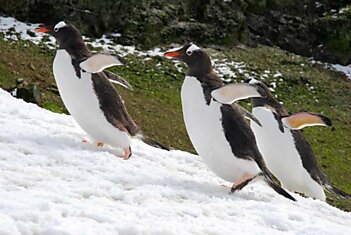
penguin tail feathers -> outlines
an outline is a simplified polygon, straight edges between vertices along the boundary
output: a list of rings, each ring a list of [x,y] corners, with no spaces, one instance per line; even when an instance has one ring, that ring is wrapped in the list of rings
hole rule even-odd
[[[296,199],[292,196],[278,184],[275,182],[274,181],[272,176],[270,175],[272,174],[266,174],[264,175],[263,175],[265,182],[275,191],[279,194],[293,201],[296,201]]]
[[[146,135],[139,135],[139,139],[143,141],[145,143],[153,147],[159,148],[165,150],[170,151],[170,148],[160,143],[154,139]]]
[[[347,193],[342,190],[337,188],[330,183],[331,182],[326,182],[324,185],[325,189],[331,193],[333,193],[343,198],[351,199],[351,194]]]

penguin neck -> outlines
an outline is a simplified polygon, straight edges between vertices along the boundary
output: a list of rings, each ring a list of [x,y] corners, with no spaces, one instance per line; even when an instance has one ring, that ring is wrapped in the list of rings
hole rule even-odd
[[[267,104],[267,100],[264,98],[251,98],[251,102],[253,107],[263,107]]]
[[[251,101],[253,108],[257,107],[261,107],[272,108],[277,114],[282,115],[286,115],[289,113],[285,110],[284,106],[275,99],[272,97],[268,97],[266,98],[251,98]]]
[[[211,65],[211,62],[203,59],[200,59],[198,60],[195,59],[187,62],[188,68],[188,74],[189,76],[193,76],[199,78],[207,77],[205,76],[213,72],[213,69]]]
[[[187,74],[187,76],[191,76],[196,78],[201,84],[213,87],[215,89],[223,85],[223,83],[222,81],[211,67],[207,70],[198,70],[189,68],[189,70]]]
[[[223,86],[223,82],[214,71],[215,70],[212,70],[206,73],[192,73],[189,71],[187,75],[195,78],[199,81],[202,87],[205,100],[207,105],[209,105],[212,98],[211,92],[216,89],[222,86]]]
[[[61,43],[59,48],[62,49],[66,50],[70,55],[73,58],[71,59],[80,60],[85,59],[91,56],[91,52],[90,51],[82,40],[77,40],[75,41],[69,41]]]

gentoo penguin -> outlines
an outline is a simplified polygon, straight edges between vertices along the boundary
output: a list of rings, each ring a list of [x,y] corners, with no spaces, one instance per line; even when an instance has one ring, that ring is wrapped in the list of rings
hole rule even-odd
[[[272,175],[266,166],[262,157],[257,147],[254,135],[251,130],[249,125],[243,117],[244,112],[242,108],[235,104],[229,104],[236,100],[254,96],[262,96],[255,87],[248,84],[242,84],[241,86],[223,87],[223,83],[212,68],[210,58],[206,52],[194,44],[190,44],[177,49],[171,50],[165,53],[165,56],[177,59],[186,63],[188,67],[188,72],[183,83],[181,90],[181,98],[184,120],[187,132],[195,149],[210,169],[218,176],[227,181],[234,183],[231,192],[241,189],[256,177],[262,178],[278,193],[292,200],[295,200],[292,196],[275,183]]]
[[[251,83],[256,85],[265,91],[266,97],[257,97],[251,98],[253,108],[252,113],[257,118],[261,125],[257,125],[255,122],[251,122],[251,127],[255,135],[258,147],[263,156],[267,166],[280,181],[285,189],[292,191],[303,193],[308,196],[325,201],[326,197],[324,189],[341,196],[350,198],[350,195],[335,187],[331,184],[318,166],[316,159],[311,147],[304,137],[300,129],[306,126],[312,126],[316,125],[327,126],[331,126],[331,120],[323,115],[306,112],[302,112],[289,115],[284,106],[275,99],[266,85],[256,80],[251,80]]]
[[[109,81],[109,79],[130,89],[130,85],[126,81],[112,73],[103,70],[108,67],[122,64],[115,56],[100,54],[92,54],[85,44],[80,33],[75,26],[61,21],[54,26],[40,27],[35,30],[38,32],[48,33],[56,38],[60,46],[56,54],[53,65],[53,71],[60,95],[68,111],[85,132],[91,136],[96,142],[97,146],[102,146],[106,143],[112,147],[122,148],[124,151],[123,159],[128,159],[132,154],[130,146],[130,137],[136,137],[141,138],[144,142],[157,147],[166,148],[152,139],[143,135],[138,127],[131,118],[128,113],[122,99]]]

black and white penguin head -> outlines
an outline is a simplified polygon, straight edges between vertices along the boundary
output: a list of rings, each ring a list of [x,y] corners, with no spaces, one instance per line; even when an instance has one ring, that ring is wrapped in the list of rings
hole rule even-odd
[[[64,48],[79,41],[82,41],[82,37],[80,33],[77,28],[74,25],[61,21],[57,23],[57,24],[49,26],[44,27],[40,27],[35,30],[38,32],[47,33],[55,37],[58,42],[59,43],[61,48]]]
[[[206,73],[212,70],[211,61],[211,60],[208,54],[202,49],[196,45],[191,43],[180,48],[173,49],[168,51],[163,54],[167,57],[168,57],[180,60],[186,63],[189,69],[189,71],[192,71],[198,73]]]
[[[251,80],[245,81],[248,83],[254,85],[261,88],[259,89],[262,90],[268,95],[267,96],[272,97],[273,97],[273,96],[269,88],[264,82],[254,79],[249,79]],[[264,97],[266,98],[268,97]]]
[[[259,90],[260,88],[261,93],[265,94],[265,96],[263,97],[257,97],[251,98],[254,104],[254,106],[256,106],[255,104],[261,104],[259,105],[266,104],[271,104],[269,105],[275,104],[279,104],[279,103],[275,98],[271,92],[269,87],[263,82],[255,79],[251,79],[246,81],[248,83],[257,86]]]

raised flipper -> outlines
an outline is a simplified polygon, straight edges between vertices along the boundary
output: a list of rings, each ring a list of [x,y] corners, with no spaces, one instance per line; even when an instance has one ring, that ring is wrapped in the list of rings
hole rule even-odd
[[[91,73],[96,73],[101,72],[106,68],[118,65],[123,65],[123,63],[116,57],[111,55],[101,54],[96,54],[92,56],[80,63],[80,68],[85,71]]]
[[[293,130],[301,129],[305,127],[312,126],[332,126],[332,124],[331,120],[327,117],[320,114],[313,113],[307,112],[300,112],[298,113],[286,116],[281,118],[282,122],[284,125],[286,127]]]
[[[259,87],[255,85],[244,83],[237,83],[235,84],[229,84],[221,87],[211,92],[212,97],[217,101],[224,104],[231,104],[236,101],[249,98],[256,97],[264,97],[266,96],[264,91]]]
[[[128,89],[133,90],[132,86],[129,84],[130,83],[118,75],[109,71],[104,71],[103,73],[106,75],[110,82],[120,85]]]
[[[254,115],[244,108],[238,105],[235,105],[235,109],[236,107],[237,109],[245,118],[251,120],[249,121],[254,121],[257,125],[262,126],[262,124],[260,122]]]

